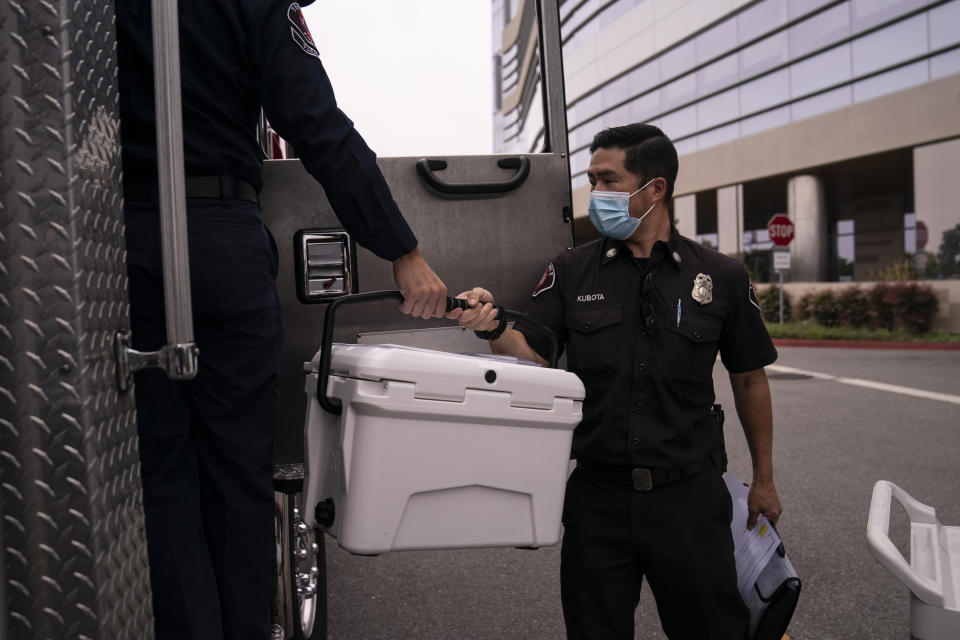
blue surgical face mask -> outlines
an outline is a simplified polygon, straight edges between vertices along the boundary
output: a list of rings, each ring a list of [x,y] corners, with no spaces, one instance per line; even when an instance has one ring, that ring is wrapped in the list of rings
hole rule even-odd
[[[629,199],[653,182],[654,178],[646,183],[634,192],[593,191],[590,195],[590,200],[588,209],[590,220],[601,234],[620,240],[627,240],[636,230],[642,221],[652,210],[657,203],[652,204],[643,215],[638,218],[631,217],[629,213]]]

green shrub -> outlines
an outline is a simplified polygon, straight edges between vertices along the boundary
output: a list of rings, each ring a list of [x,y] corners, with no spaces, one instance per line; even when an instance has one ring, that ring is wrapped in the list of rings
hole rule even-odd
[[[837,298],[831,290],[824,290],[814,296],[812,303],[812,313],[817,323],[825,327],[832,327],[840,325],[840,309]]]
[[[871,321],[870,312],[870,304],[866,293],[858,287],[852,287],[841,291],[837,296],[837,302],[839,310],[839,324],[854,327],[860,327],[869,325]]]
[[[779,296],[780,288],[777,284],[766,288],[758,294],[758,301],[760,305],[763,318],[768,322],[778,322],[780,318],[780,311],[779,307],[780,303]],[[784,290],[783,297],[783,320],[786,322],[792,320],[792,303],[791,298],[788,292]]]
[[[814,293],[805,293],[800,299],[797,305],[796,312],[796,318],[800,321],[805,321],[811,319],[813,316],[813,307]]]
[[[867,295],[869,306],[870,326],[885,329],[889,331],[893,330],[895,315],[895,309],[893,303],[895,299],[892,291],[892,285],[885,283],[879,283],[872,287]]]
[[[939,302],[931,286],[914,283],[899,283],[891,286],[886,298],[893,307],[895,316],[908,332],[915,334],[925,333],[929,330],[938,310]]]

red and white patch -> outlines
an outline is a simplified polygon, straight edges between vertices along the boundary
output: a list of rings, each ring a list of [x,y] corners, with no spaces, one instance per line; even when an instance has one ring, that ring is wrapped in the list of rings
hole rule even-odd
[[[291,25],[291,36],[293,40],[304,52],[313,57],[320,59],[319,52],[311,35],[299,4],[295,2],[290,4],[287,10],[287,18]]]
[[[758,301],[752,281],[747,281],[749,282],[748,291],[748,299],[751,304],[756,307],[758,311],[762,311]]]
[[[551,262],[546,269],[542,277],[532,293],[532,297],[536,297],[540,294],[552,288],[555,284],[556,277],[554,265]]]

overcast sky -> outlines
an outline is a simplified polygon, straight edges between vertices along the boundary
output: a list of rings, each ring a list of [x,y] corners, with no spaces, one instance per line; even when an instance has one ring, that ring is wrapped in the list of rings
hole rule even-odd
[[[381,156],[475,154],[492,152],[492,73],[491,0],[317,0],[303,11],[342,110],[350,117],[373,150]]]

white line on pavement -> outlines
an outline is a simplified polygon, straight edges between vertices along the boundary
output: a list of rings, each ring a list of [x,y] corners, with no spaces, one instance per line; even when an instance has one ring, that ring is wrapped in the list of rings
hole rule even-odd
[[[805,370],[779,365],[769,365],[765,368],[776,372],[791,373],[805,375],[819,379],[833,381],[845,384],[928,399],[941,401],[960,405],[960,396],[889,384],[856,378],[849,378]]]

